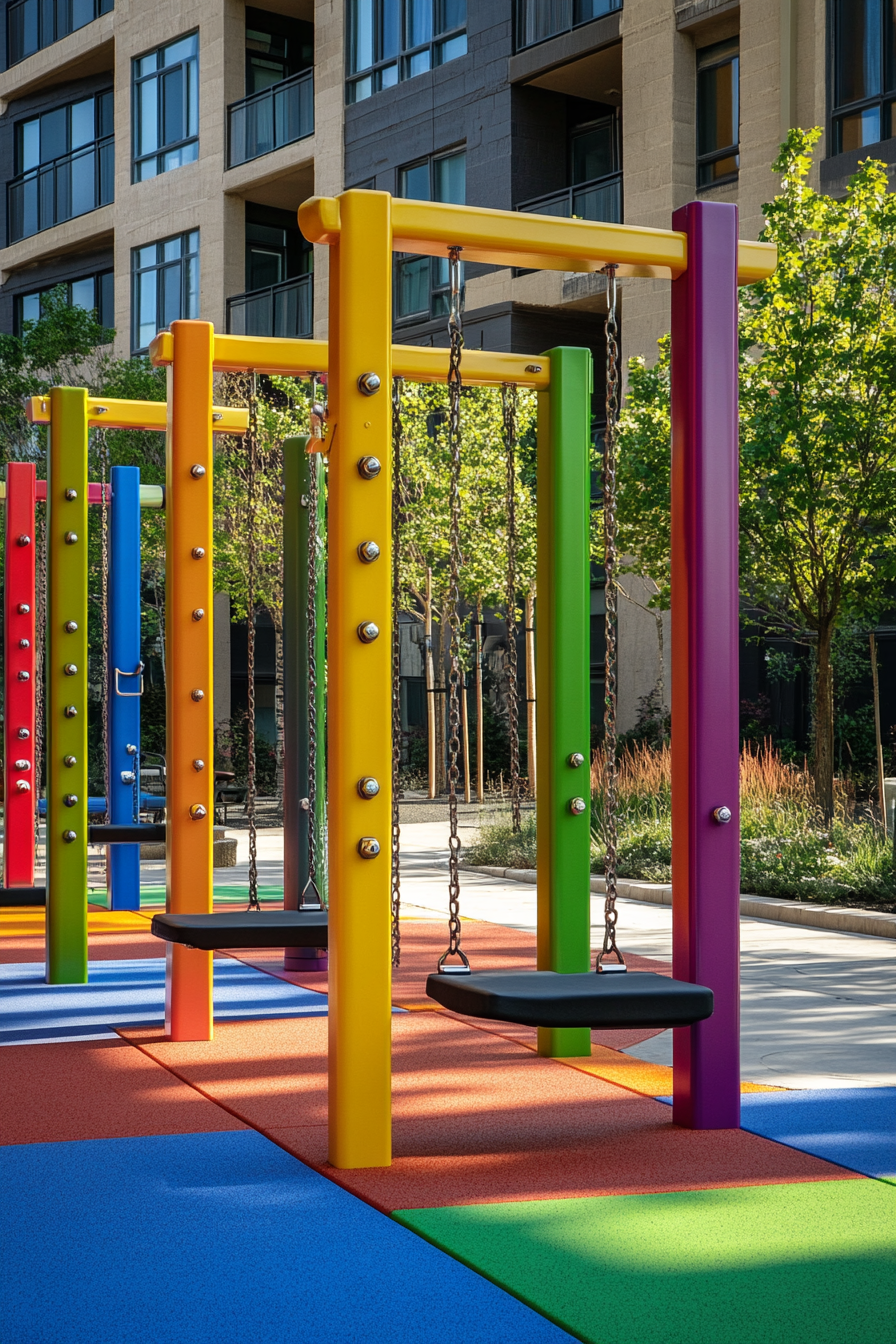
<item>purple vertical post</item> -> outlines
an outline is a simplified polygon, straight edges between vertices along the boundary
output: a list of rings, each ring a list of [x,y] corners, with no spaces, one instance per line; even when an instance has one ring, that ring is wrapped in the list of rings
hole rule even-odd
[[[672,630],[673,976],[712,988],[715,1012],[708,1020],[674,1031],[674,1122],[695,1129],[736,1128],[740,1123],[739,1007],[739,808],[737,247],[738,216],[735,205],[697,201],[675,212],[672,226],[687,235],[687,271],[672,284]]]

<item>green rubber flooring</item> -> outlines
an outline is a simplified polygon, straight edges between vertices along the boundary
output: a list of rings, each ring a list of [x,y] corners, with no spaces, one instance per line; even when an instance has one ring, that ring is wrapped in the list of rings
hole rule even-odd
[[[646,1195],[549,1200],[399,1211],[393,1217],[512,1293],[588,1344],[893,1344],[896,1336],[896,1189],[882,1181],[866,1180],[798,1183]]]

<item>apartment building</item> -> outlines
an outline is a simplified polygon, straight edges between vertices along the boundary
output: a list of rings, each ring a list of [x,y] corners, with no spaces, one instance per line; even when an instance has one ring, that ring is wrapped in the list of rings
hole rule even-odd
[[[40,294],[63,282],[73,303],[97,308],[121,355],[143,352],[155,331],[175,318],[199,316],[236,333],[326,336],[327,248],[309,248],[296,227],[296,208],[307,197],[360,186],[420,198],[667,227],[675,208],[693,198],[738,202],[743,236],[756,237],[762,226],[762,205],[777,188],[769,166],[789,125],[822,125],[825,133],[816,184],[839,193],[864,152],[896,162],[891,111],[896,94],[896,58],[891,7],[872,0],[485,0],[198,0],[188,7],[171,0],[8,0],[0,59],[0,156],[5,178],[5,245],[0,256],[0,330],[14,331],[40,311]],[[590,346],[596,361],[595,426],[601,419],[605,282],[601,276],[526,272],[469,265],[465,276],[467,345],[534,353],[560,342]],[[395,337],[400,342],[446,344],[446,267],[437,260],[405,256],[395,260]],[[657,676],[656,622],[634,602],[622,603],[620,720],[628,727]],[[638,279],[621,283],[622,355],[652,354],[671,317],[669,284]],[[597,585],[593,603],[595,700],[602,678],[602,593]]]

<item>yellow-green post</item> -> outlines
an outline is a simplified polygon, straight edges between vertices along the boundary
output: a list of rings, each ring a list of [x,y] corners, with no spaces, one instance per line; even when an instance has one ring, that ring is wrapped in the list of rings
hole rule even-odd
[[[538,446],[536,683],[537,687],[537,829],[538,969],[565,973],[588,972],[590,964],[590,691],[589,611],[590,595],[589,525],[591,355],[587,349],[560,348],[550,351],[551,389],[539,395]],[[587,1056],[592,1052],[589,1028],[538,1028],[538,1053],[552,1057]]]
[[[46,981],[52,985],[87,982],[87,823],[88,819],[87,722],[88,442],[87,394],[86,389],[59,387],[51,389],[47,490],[48,567],[46,633],[46,721],[47,805],[46,828],[47,891],[46,926]]]
[[[391,626],[391,200],[387,193],[349,192],[340,197],[342,232],[330,255],[330,369],[328,646],[329,973],[329,1161],[337,1168],[383,1167],[391,1164],[391,959],[390,926]],[[362,563],[357,547],[369,539],[379,544],[379,559]],[[362,798],[358,782],[368,776],[378,781],[379,791],[374,798]]]

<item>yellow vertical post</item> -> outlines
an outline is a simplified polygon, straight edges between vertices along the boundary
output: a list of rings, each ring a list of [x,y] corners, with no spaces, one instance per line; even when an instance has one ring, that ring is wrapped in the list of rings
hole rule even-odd
[[[342,233],[330,256],[330,401],[328,674],[328,771],[330,883],[329,976],[329,1161],[337,1168],[380,1167],[391,1163],[391,955],[390,951],[391,609],[391,198],[387,193],[349,192],[341,197]],[[357,547],[369,539],[379,544],[379,559],[363,564]],[[360,781],[372,777],[380,785],[375,797],[361,796]]]
[[[197,321],[172,322],[174,357],[168,373],[168,421],[166,467],[166,610],[167,910],[172,913],[204,913],[213,910],[213,656],[212,507],[213,493],[212,398],[213,326]],[[166,1031],[173,1040],[211,1040],[213,1033],[211,953],[168,944],[166,972]]]

